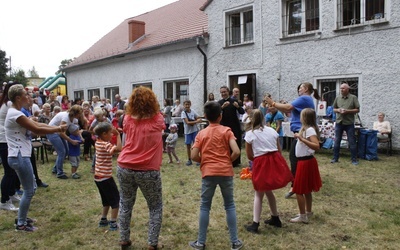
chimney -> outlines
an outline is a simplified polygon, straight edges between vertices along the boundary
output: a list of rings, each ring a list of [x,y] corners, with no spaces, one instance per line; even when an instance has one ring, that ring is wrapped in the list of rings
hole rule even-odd
[[[129,43],[132,43],[145,34],[145,22],[133,20],[132,20],[128,22],[129,28]]]

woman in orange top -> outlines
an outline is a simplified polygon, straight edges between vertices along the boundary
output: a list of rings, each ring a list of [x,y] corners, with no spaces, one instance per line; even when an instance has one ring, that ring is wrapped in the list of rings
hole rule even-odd
[[[139,187],[147,202],[150,216],[148,234],[149,249],[158,249],[163,246],[158,241],[162,220],[162,190],[160,170],[162,159],[163,143],[161,139],[163,130],[165,129],[164,119],[162,115],[159,111],[160,107],[154,92],[150,89],[145,87],[139,87],[134,89],[127,104],[126,111],[123,123],[123,131],[125,134],[125,145],[118,158],[117,178],[120,184],[120,246],[131,246],[130,233],[130,224],[133,206],[135,203],[137,191]]]

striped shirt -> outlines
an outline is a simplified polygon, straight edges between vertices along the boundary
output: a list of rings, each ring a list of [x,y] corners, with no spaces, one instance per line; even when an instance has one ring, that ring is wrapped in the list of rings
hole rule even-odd
[[[103,141],[99,138],[97,138],[95,145],[96,153],[95,172],[95,176],[94,174],[95,181],[102,181],[108,179],[112,177],[112,156],[116,147],[115,145],[114,145],[109,142]]]

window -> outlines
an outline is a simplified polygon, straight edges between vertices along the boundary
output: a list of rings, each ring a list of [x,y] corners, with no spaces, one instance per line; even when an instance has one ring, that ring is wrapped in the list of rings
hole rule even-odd
[[[112,87],[110,88],[105,88],[105,97],[106,99],[110,99],[111,103],[114,103],[115,99],[115,95],[117,94],[121,94],[119,92],[119,87]],[[125,98],[125,96],[121,96],[121,98]]]
[[[146,83],[144,83],[134,84],[132,85],[132,89],[136,88],[140,86],[146,87],[150,89],[152,89],[152,83],[150,82]]]
[[[89,89],[88,92],[88,100],[91,100],[94,95],[95,97],[95,95],[100,97],[100,89]]]
[[[233,75],[229,76],[229,87],[232,92],[233,88],[239,88],[239,99],[242,100],[244,99],[244,95],[248,96],[249,100],[253,101],[253,106],[257,107],[257,98],[256,74],[244,74],[242,75]]]
[[[338,0],[338,13],[337,24],[338,28],[353,25],[382,22],[382,21],[386,21],[385,0]]]
[[[243,10],[234,12],[230,12],[226,14],[226,25],[225,29],[226,37],[226,46],[230,46],[248,43],[253,42],[253,12],[252,8],[248,8]]]
[[[282,16],[283,24],[282,33],[283,37],[295,35],[300,35],[315,32],[313,31],[319,30],[319,0],[284,0],[282,3],[282,9],[283,11]]]
[[[332,106],[336,96],[340,94],[340,86],[343,82],[347,82],[350,87],[350,93],[357,96],[359,95],[358,90],[358,78],[341,78],[339,79],[327,79],[319,80],[317,81],[318,85],[318,92],[322,94],[321,95],[322,99],[327,102],[327,106]]]
[[[189,87],[189,82],[186,80],[182,80],[180,81],[169,81],[164,83],[164,98],[167,99],[167,98],[173,100],[179,99],[182,104],[186,99],[189,99],[189,91],[188,93]]]
[[[78,91],[74,91],[74,100],[75,100],[79,99],[84,100],[84,91],[82,90]]]

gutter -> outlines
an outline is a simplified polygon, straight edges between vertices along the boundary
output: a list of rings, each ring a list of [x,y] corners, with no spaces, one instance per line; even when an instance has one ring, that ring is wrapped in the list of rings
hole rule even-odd
[[[203,81],[203,103],[205,103],[206,102],[208,98],[207,93],[207,61],[208,61],[207,57],[205,53],[200,47],[200,39],[203,37],[197,37],[196,41],[197,43],[197,48],[203,56],[204,64]]]

